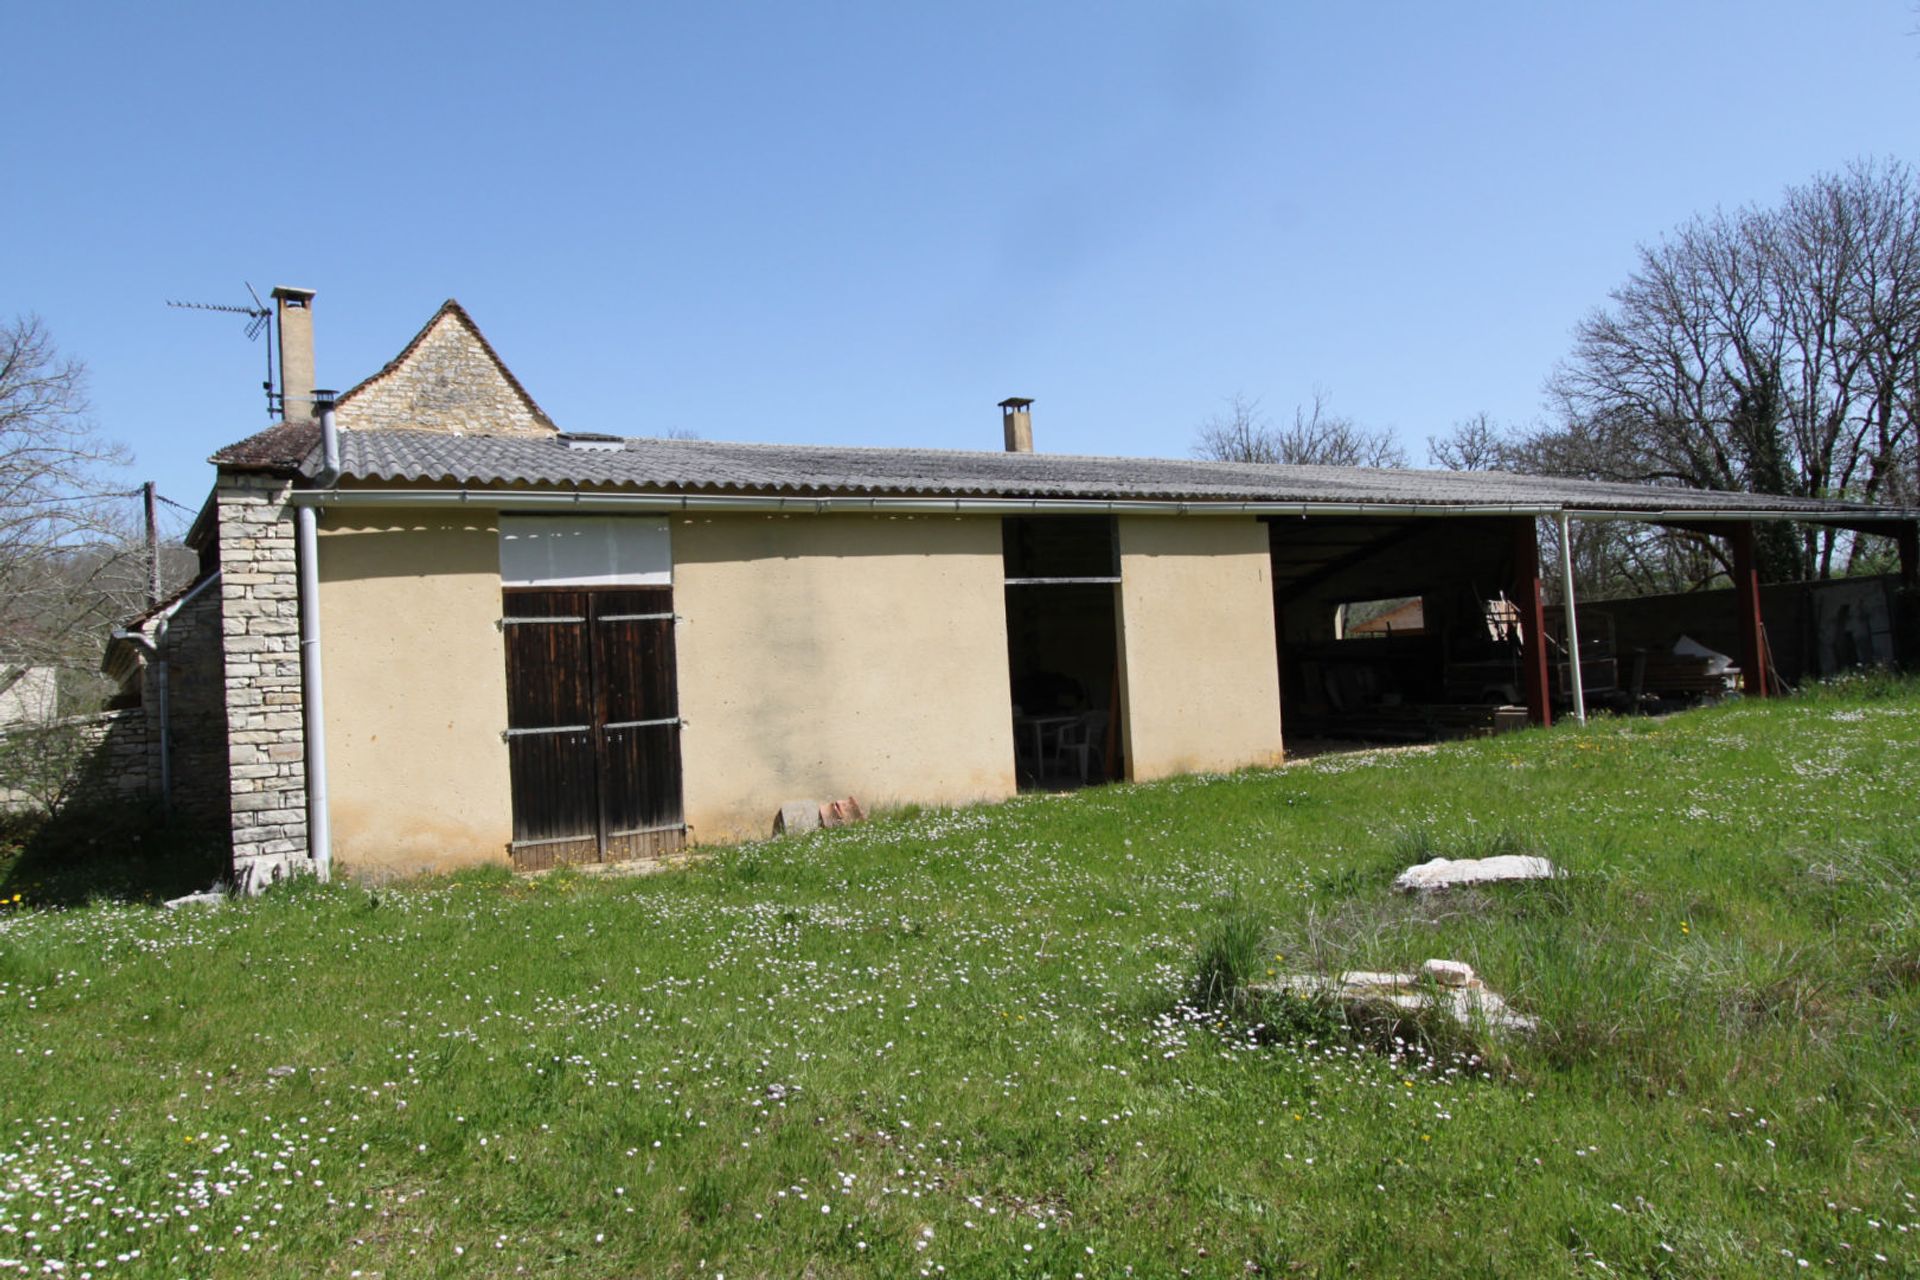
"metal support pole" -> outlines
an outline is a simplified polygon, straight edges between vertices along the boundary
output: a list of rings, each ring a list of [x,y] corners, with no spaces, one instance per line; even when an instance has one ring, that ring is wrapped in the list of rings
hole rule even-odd
[[[1581,669],[1580,648],[1569,516],[1563,510],[1557,518],[1561,545],[1561,562],[1566,636],[1574,715],[1578,723],[1585,724],[1583,673]]]

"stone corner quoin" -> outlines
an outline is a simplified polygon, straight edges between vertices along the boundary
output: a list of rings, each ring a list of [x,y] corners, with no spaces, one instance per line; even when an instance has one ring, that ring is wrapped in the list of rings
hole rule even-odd
[[[230,473],[221,475],[216,488],[223,638],[226,655],[224,678],[230,779],[233,876],[243,892],[255,892],[272,882],[315,871],[307,850],[307,809],[296,543],[290,481],[282,477]]]

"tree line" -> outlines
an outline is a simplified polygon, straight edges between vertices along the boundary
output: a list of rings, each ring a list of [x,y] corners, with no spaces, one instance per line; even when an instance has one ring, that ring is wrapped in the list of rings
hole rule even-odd
[[[1547,418],[1530,425],[1501,424],[1480,413],[1427,441],[1430,464],[1460,470],[1484,469],[1892,505],[1920,505],[1920,195],[1912,169],[1898,161],[1865,161],[1787,189],[1778,204],[1701,215],[1638,251],[1635,269],[1573,332],[1571,350],[1547,380]],[[1406,465],[1406,455],[1387,432],[1373,432],[1327,411],[1323,393],[1280,425],[1240,396],[1199,428],[1195,453],[1224,460],[1341,465]],[[1716,539],[1623,524],[1583,528],[1574,553],[1585,588],[1604,594],[1689,589],[1709,584],[1724,568]],[[1769,525],[1761,532],[1760,569],[1769,581],[1829,577],[1881,568],[1891,554],[1884,540],[1813,526]]]
[[[51,670],[60,676],[61,697],[51,714],[92,710],[106,690],[94,675],[111,628],[142,609],[147,600],[152,566],[141,526],[124,477],[125,449],[102,435],[89,410],[85,364],[61,353],[41,319],[30,315],[0,321],[0,696],[32,672]],[[191,574],[191,557],[165,547],[161,569],[163,587],[175,586]]]

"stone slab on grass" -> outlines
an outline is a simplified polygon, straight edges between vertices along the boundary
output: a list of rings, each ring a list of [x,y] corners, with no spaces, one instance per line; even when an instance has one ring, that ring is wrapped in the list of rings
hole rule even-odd
[[[1393,887],[1400,892],[1411,893],[1442,891],[1450,888],[1512,881],[1556,878],[1562,873],[1547,858],[1525,855],[1498,855],[1479,859],[1458,859],[1436,858],[1406,869],[1394,880]]]
[[[1418,974],[1349,970],[1338,975],[1294,974],[1253,986],[1255,991],[1290,994],[1304,998],[1330,1000],[1349,1010],[1394,1009],[1417,1015],[1431,1011],[1445,1013],[1465,1028],[1530,1033],[1538,1027],[1535,1019],[1512,1011],[1501,996],[1480,981],[1470,966],[1458,961],[1429,959]]]

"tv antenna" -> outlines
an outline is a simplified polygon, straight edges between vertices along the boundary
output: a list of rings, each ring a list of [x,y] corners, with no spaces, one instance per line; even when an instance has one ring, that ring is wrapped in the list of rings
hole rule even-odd
[[[265,351],[266,361],[266,377],[262,384],[267,400],[267,411],[270,417],[276,415],[274,365],[274,341],[271,333],[272,309],[264,304],[250,282],[244,282],[252,299],[252,306],[166,300],[166,306],[173,308],[237,314],[249,317],[245,332],[249,341],[257,341],[263,332],[269,334]]]

